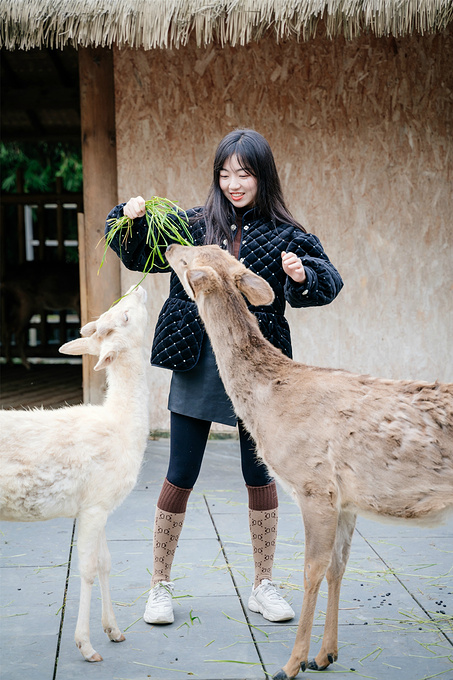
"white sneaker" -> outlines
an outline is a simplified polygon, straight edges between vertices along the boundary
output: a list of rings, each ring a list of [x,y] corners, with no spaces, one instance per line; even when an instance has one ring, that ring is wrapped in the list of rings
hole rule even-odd
[[[174,617],[172,601],[172,593],[174,589],[174,582],[161,581],[150,590],[143,618],[148,624],[169,624],[174,622]]]
[[[268,579],[264,579],[257,588],[253,588],[248,602],[248,606],[251,611],[261,613],[265,619],[273,622],[286,621],[294,618],[295,613],[287,601],[277,592],[275,584]]]

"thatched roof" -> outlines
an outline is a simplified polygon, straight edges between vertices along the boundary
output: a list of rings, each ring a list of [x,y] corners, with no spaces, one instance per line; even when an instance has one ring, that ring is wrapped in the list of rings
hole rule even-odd
[[[193,35],[199,45],[217,41],[222,44],[241,45],[257,39],[266,32],[272,31],[277,40],[293,37],[306,40],[314,35],[319,21],[323,19],[328,36],[344,35],[347,39],[368,31],[380,36],[435,32],[445,28],[453,17],[453,0],[0,0],[1,23],[0,44],[8,49],[41,47],[86,46],[125,46],[146,48],[181,46]]]

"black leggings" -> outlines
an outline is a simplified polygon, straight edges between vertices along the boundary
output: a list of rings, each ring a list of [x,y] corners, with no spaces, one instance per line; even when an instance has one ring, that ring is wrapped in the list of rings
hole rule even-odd
[[[175,486],[186,489],[190,489],[194,486],[199,474],[211,426],[211,422],[171,412],[171,429],[170,458],[167,476],[167,480]],[[242,473],[246,484],[250,486],[265,486],[272,481],[265,465],[256,457],[253,439],[245,429],[241,421],[238,422]]]

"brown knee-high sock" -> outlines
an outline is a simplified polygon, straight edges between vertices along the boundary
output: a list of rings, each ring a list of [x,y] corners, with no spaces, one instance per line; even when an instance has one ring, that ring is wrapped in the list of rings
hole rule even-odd
[[[253,553],[255,571],[254,584],[254,589],[265,579],[272,580],[272,572],[277,536],[278,512],[278,501],[276,484],[275,480],[266,486],[256,487],[247,486],[249,497],[249,523]]]
[[[170,581],[171,568],[179,537],[183,526],[187,502],[192,489],[184,489],[175,486],[165,479],[156,507],[153,541],[153,574],[151,582],[151,588],[161,581]]]

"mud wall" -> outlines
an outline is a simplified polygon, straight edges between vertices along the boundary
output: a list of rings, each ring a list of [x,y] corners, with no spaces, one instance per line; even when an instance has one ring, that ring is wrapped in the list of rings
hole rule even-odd
[[[114,54],[119,201],[138,194],[167,196],[186,208],[204,203],[211,177],[212,159],[218,142],[228,131],[241,126],[255,128],[267,137],[273,148],[289,208],[308,230],[317,234],[346,284],[336,302],[322,309],[288,310],[296,359],[307,363],[369,373],[384,377],[453,380],[452,340],[453,237],[452,144],[453,92],[453,33],[432,36],[376,39],[370,35],[347,43],[344,39],[330,40],[321,35],[309,42],[276,44],[270,37],[244,47],[194,46],[165,50],[116,50]],[[152,387],[151,420],[154,429],[168,428],[166,404],[170,373],[161,369],[150,370]],[[152,325],[168,292],[168,274],[147,277]],[[122,268],[123,290],[138,277]]]

